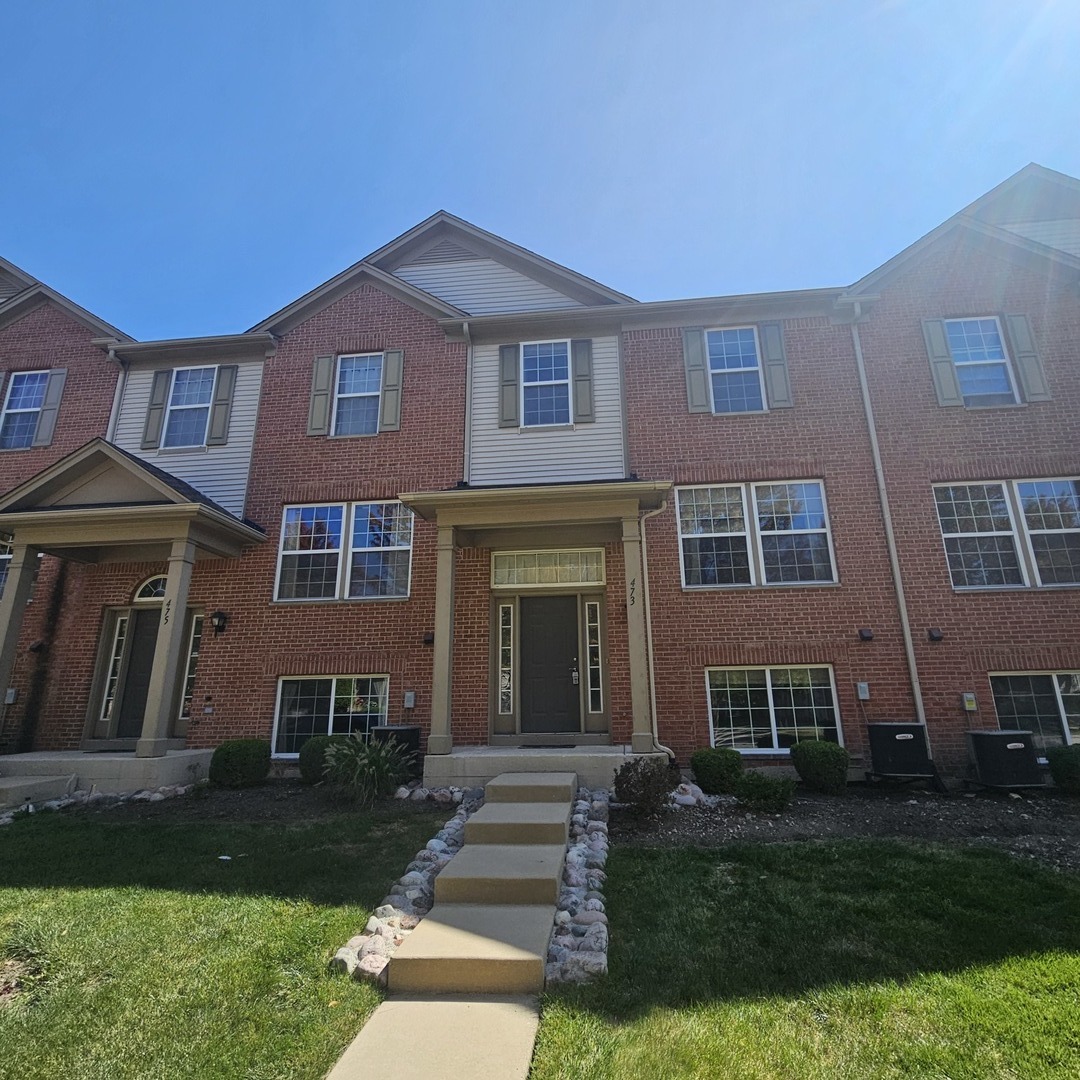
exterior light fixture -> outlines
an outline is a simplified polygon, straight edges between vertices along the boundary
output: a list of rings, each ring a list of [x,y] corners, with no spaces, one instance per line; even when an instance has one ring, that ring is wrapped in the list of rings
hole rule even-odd
[[[943,632],[938,628],[929,628],[927,631],[928,640],[932,642],[939,642],[943,640],[944,636]]]
[[[864,642],[868,642],[874,640],[874,634],[872,629],[868,628],[862,628],[858,630],[859,639]]]
[[[433,645],[435,638],[434,632],[428,631],[423,634],[423,645]]]
[[[210,620],[216,636],[224,632],[228,622],[229,617],[227,613],[221,610],[216,610],[210,616]]]

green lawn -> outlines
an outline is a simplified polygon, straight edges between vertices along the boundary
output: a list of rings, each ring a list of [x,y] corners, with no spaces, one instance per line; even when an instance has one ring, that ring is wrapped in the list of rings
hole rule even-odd
[[[446,811],[419,811],[398,804],[365,814],[334,814],[306,824],[189,822],[115,820],[104,814],[36,815],[0,830],[0,972],[5,958],[19,959],[33,975],[29,991],[0,1003],[0,1077],[4,1080],[113,1080],[321,1078],[379,1002],[376,990],[326,971],[331,952],[359,929],[413,854],[430,838],[447,815]]]
[[[1054,873],[991,851],[879,840],[725,847],[716,850],[615,848],[608,864],[607,900],[612,932],[609,979],[546,997],[531,1080],[731,1078],[735,1080],[827,1078],[931,1077],[937,1080],[1032,1080],[1080,1076],[1080,877]]]

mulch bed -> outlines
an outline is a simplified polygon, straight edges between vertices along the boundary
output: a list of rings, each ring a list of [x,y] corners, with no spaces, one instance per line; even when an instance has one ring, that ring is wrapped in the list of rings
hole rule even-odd
[[[998,792],[940,795],[915,788],[901,789],[852,785],[844,795],[832,797],[801,792],[782,815],[749,813],[728,801],[715,808],[674,808],[652,821],[639,821],[622,810],[613,811],[610,829],[612,842],[668,846],[674,844],[713,847],[732,842],[773,842],[885,837],[907,837],[934,841],[985,844],[1003,849],[1016,856],[1034,859],[1061,870],[1080,872],[1080,800],[1066,798],[1050,790],[1014,796]]]

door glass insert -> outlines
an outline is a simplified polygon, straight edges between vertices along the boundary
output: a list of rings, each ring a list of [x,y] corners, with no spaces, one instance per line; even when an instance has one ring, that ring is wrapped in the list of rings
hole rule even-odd
[[[586,642],[588,685],[588,709],[590,713],[599,713],[603,712],[600,625],[600,603],[595,601],[588,601],[586,605]]]
[[[513,681],[514,677],[513,662],[513,604],[501,604],[499,608],[499,703],[498,710],[501,715],[513,714]]]
[[[107,722],[111,719],[119,688],[119,679],[128,627],[129,619],[127,615],[123,615],[117,618],[112,651],[110,655],[105,692],[100,719]]]
[[[190,718],[191,707],[203,632],[204,616],[200,614],[193,618],[190,644],[183,686],[180,713],[180,719],[185,720]]]

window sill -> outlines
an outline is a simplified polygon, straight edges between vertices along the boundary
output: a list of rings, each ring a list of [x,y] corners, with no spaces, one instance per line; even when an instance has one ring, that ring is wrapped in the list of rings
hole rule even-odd
[[[378,431],[367,433],[354,433],[330,434],[325,437],[329,440],[371,439],[382,433]]]
[[[396,596],[333,598],[275,598],[271,601],[271,605],[292,606],[304,604],[328,605],[341,604],[359,604],[377,602],[384,602],[401,603],[410,599],[409,595]]]
[[[1057,583],[1042,585],[1031,584],[1027,585],[972,586],[952,586],[954,593],[962,594],[1007,592],[1012,593],[1052,591],[1080,588],[1080,582],[1073,583]]]
[[[803,589],[814,588],[838,588],[841,584],[838,580],[829,582],[787,582],[725,585],[683,585],[680,590],[685,593],[712,592],[732,592],[740,590],[744,591],[775,590],[787,588]]]
[[[768,415],[772,411],[766,408],[761,409],[737,411],[713,411],[710,415],[718,417],[747,417]]]
[[[519,434],[541,431],[571,431],[576,430],[577,424],[573,423],[565,424],[535,425],[521,425],[516,429]]]
[[[209,449],[204,443],[203,445],[191,446],[161,447],[157,448],[157,453],[161,455],[170,456],[177,456],[206,453]]]
[[[23,452],[38,449],[47,449],[47,446],[39,446],[27,445],[29,446],[7,447],[0,448],[0,453],[17,452]]]
[[[963,404],[963,408],[968,411],[991,411],[1017,409],[1027,408],[1028,402],[1011,402],[1013,403],[989,404],[982,405],[976,404]]]

